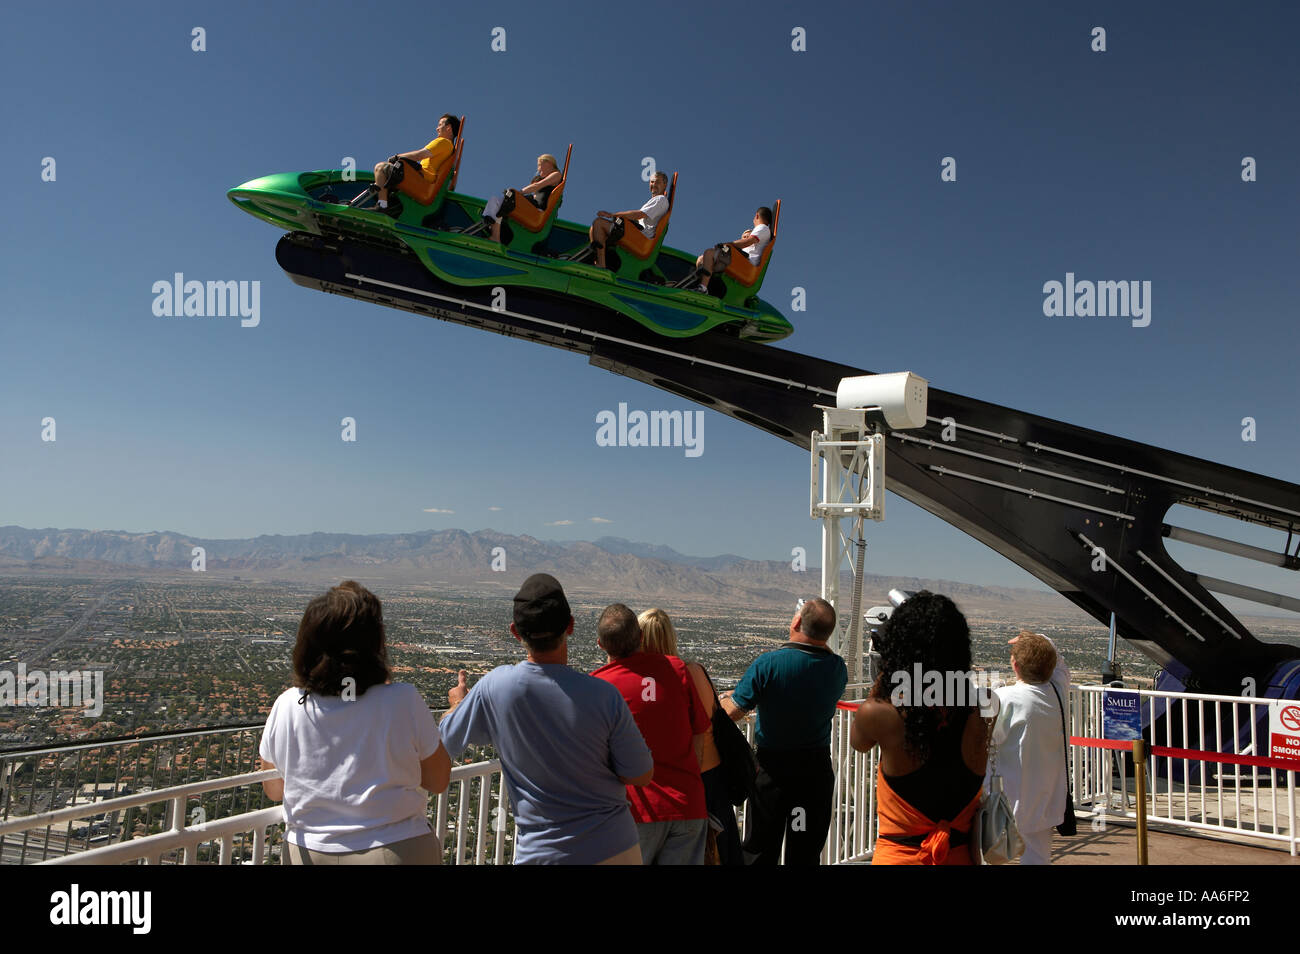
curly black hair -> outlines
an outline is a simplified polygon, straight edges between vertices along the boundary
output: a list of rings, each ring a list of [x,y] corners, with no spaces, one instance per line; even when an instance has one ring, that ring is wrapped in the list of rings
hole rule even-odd
[[[327,696],[341,696],[345,685],[343,680],[350,678],[357,697],[372,686],[385,683],[389,677],[381,602],[373,593],[354,581],[347,580],[311,601],[305,611],[299,626],[293,654],[294,685],[307,691],[300,701],[312,692]]]
[[[904,673],[910,680],[918,663],[924,673],[968,673],[971,668],[971,640],[969,627],[963,615],[949,597],[921,590],[896,609],[876,639],[876,647],[881,655],[881,670],[871,693],[873,698],[889,701],[895,673]],[[951,707],[916,705],[896,705],[905,725],[905,749],[910,756],[923,764],[929,759],[938,731],[959,715],[963,726],[971,706]],[[911,702],[919,702],[920,687],[916,687]]]

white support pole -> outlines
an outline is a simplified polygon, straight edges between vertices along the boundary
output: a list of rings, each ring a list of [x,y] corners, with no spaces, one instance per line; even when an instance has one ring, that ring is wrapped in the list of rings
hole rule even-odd
[[[810,517],[822,520],[822,596],[836,608],[837,626],[829,645],[845,657],[851,684],[863,681],[861,584],[866,554],[860,549],[855,563],[852,542],[844,531],[843,521],[849,518],[855,536],[862,540],[864,520],[884,521],[886,429],[922,428],[927,425],[928,381],[908,372],[843,378],[836,391],[836,407],[819,406],[823,413],[823,430],[811,434],[811,462],[812,468]],[[840,601],[840,578],[846,570],[854,581],[853,594],[848,601]]]
[[[850,684],[863,681],[862,633],[861,606],[860,567],[855,564],[853,542],[849,535],[860,536],[865,518],[879,521],[884,519],[884,435],[868,420],[867,409],[823,408],[824,429],[811,435],[811,482],[810,517],[822,520],[822,596],[836,608],[837,626],[829,645],[845,657]],[[855,581],[852,597],[841,600],[841,579],[846,570]],[[846,531],[845,520],[853,531]]]

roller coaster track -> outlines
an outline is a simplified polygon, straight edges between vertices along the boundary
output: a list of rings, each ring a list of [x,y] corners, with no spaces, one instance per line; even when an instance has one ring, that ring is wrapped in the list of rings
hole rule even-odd
[[[957,394],[931,388],[926,428],[890,433],[886,487],[972,536],[1036,576],[1104,624],[1114,611],[1119,632],[1192,690],[1238,693],[1246,676],[1278,693],[1287,674],[1294,694],[1300,648],[1262,642],[1209,591],[1225,592],[1222,583],[1185,570],[1164,546],[1167,510],[1178,503],[1286,532],[1288,544],[1271,558],[1278,565],[1300,570],[1300,557],[1289,549],[1300,528],[1300,486]],[[715,332],[695,338],[671,339],[580,301],[522,289],[510,289],[507,309],[493,309],[491,289],[443,286],[408,252],[290,233],[277,246],[277,261],[297,284],[584,354],[594,366],[649,384],[751,424],[806,451],[810,433],[823,425],[817,404],[832,404],[839,379],[872,372]]]

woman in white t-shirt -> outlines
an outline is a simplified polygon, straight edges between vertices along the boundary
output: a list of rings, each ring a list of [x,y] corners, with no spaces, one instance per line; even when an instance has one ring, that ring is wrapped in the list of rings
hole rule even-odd
[[[752,265],[757,266],[761,261],[763,252],[771,240],[771,225],[773,218],[772,210],[766,206],[757,208],[753,218],[752,228],[744,231],[738,240],[728,243],[733,251],[744,251]],[[701,281],[695,290],[706,293],[714,271],[717,247],[707,250],[697,257],[696,265],[701,274]]]
[[[996,767],[1025,845],[1020,865],[1050,865],[1053,829],[1063,821],[1069,796],[1067,771],[1064,704],[1068,696],[1070,674],[1051,640],[1042,634],[1023,631],[1011,642],[1011,665],[1017,677],[1016,684],[995,690],[1002,706],[990,740],[996,748]]]
[[[274,702],[258,748],[265,769],[277,769],[282,777],[262,782],[268,798],[283,801],[286,824],[284,864],[441,864],[441,847],[427,820],[428,794],[446,791],[452,764],[430,711],[414,685],[389,682],[382,610],[378,597],[354,581],[345,581],[309,603],[299,626],[293,655],[294,685]]]

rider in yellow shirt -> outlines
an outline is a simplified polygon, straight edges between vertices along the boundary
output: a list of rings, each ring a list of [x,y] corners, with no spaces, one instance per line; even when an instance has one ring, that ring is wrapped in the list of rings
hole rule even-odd
[[[450,114],[443,114],[437,126],[438,136],[422,149],[396,155],[391,160],[377,164],[374,168],[375,183],[378,188],[378,208],[390,214],[397,214],[401,207],[394,198],[394,205],[390,210],[387,184],[396,162],[405,161],[411,166],[420,170],[420,174],[428,181],[435,180],[443,163],[449,160],[454,150],[453,142],[459,132],[459,120]]]

